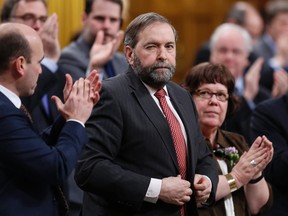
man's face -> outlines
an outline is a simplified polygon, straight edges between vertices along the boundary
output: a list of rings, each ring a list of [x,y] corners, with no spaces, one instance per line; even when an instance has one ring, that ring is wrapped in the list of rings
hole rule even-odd
[[[165,23],[156,22],[147,27],[138,34],[138,42],[135,48],[126,47],[126,55],[129,63],[132,67],[141,80],[150,86],[156,88],[160,88],[164,86],[173,76],[175,72],[176,62],[176,47],[175,36],[171,27],[169,24]]]
[[[47,14],[47,9],[43,3],[44,2],[38,1],[29,1],[21,0],[15,8],[15,10],[13,14],[11,14],[11,20],[15,22],[25,24],[31,27],[36,31],[39,31],[47,19],[48,15]]]
[[[94,0],[91,12],[88,14],[84,14],[83,19],[84,30],[90,43],[94,42],[96,35],[99,30],[103,30],[105,35],[104,42],[105,43],[109,42],[110,41],[114,38],[116,33],[118,32],[120,28],[121,18],[121,10],[120,5],[117,4],[109,1],[101,0]]]
[[[272,21],[268,26],[268,31],[269,33],[276,42],[277,40],[281,35],[286,34],[287,36],[288,32],[288,13],[280,13],[276,15]]]
[[[230,30],[232,31],[227,31],[222,33],[215,44],[215,46],[211,49],[211,53],[210,62],[216,64],[224,64],[231,72],[235,79],[242,77],[246,66],[247,66],[248,62],[248,55],[246,51],[245,50],[245,45],[243,37],[238,33],[238,32]]]

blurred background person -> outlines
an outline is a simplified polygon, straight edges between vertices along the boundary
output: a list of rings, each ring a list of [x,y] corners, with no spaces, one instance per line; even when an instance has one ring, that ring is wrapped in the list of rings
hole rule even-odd
[[[284,0],[271,0],[267,2],[265,13],[265,33],[254,46],[254,52],[259,56],[263,56],[264,60],[268,62],[270,67],[273,69],[274,73],[270,76],[268,76],[264,82],[267,83],[266,86],[273,80],[275,84],[272,88],[272,96],[279,96],[287,93],[288,89],[288,76],[287,72],[288,68],[288,44],[287,40],[288,36],[288,1]]]
[[[199,117],[199,121],[202,132],[211,151],[214,152],[214,158],[218,163],[218,167],[219,181],[216,194],[216,204],[209,208],[199,208],[199,216],[233,216],[242,216],[255,215],[271,205],[272,199],[271,191],[264,178],[262,172],[273,156],[273,149],[272,144],[265,136],[259,137],[255,140],[250,149],[243,136],[220,129],[227,115],[232,115],[237,107],[238,100],[234,93],[234,78],[230,72],[224,65],[207,63],[202,63],[195,66],[188,72],[183,86],[188,90],[193,97]]]
[[[267,216],[286,216],[288,211],[288,189],[287,185],[288,179],[288,175],[287,171],[288,165],[288,126],[287,122],[288,116],[288,93],[280,97],[262,102],[256,108],[252,116],[251,121],[251,127],[252,137],[256,137],[264,133],[271,142],[272,140],[275,153],[271,162],[267,167],[264,172],[265,177],[272,187],[273,191],[273,204],[271,209],[266,213],[262,215]]]
[[[261,36],[264,30],[264,23],[262,18],[259,12],[253,5],[248,2],[240,1],[236,1],[231,7],[227,13],[226,17],[225,15],[224,23],[233,23],[243,27],[250,35],[252,39],[252,44],[256,43]],[[208,62],[210,58],[210,41],[208,41],[197,51],[195,59],[193,65],[196,65],[203,62]],[[254,62],[255,60],[255,54],[251,53],[250,53],[249,57],[249,61]]]
[[[123,0],[83,0],[84,4],[84,10],[82,16],[82,20],[83,28],[78,36],[67,46],[63,48],[59,61],[60,66],[71,75],[73,79],[77,79],[80,77],[85,77],[92,68],[98,71],[101,79],[105,79],[117,75],[126,71],[128,67],[127,61],[124,55],[117,50],[123,39],[123,31],[119,29],[122,27],[123,20],[122,16],[123,10]],[[83,191],[79,189],[74,180],[74,170],[72,175],[68,178],[70,203],[75,212],[79,212],[82,205],[83,195]]]
[[[216,28],[211,37],[211,51],[210,62],[214,64],[222,64],[226,66],[232,74],[235,80],[235,94],[240,97],[240,109],[231,117],[226,119],[226,120],[222,127],[226,130],[238,133],[244,136],[247,142],[251,143],[249,127],[251,114],[256,104],[271,97],[270,92],[259,85],[260,75],[261,77],[260,70],[264,59],[258,58],[249,69],[245,75],[244,72],[248,64],[248,56],[252,48],[252,43],[251,38],[247,31],[238,25],[229,23],[225,23]]]
[[[71,42],[68,46],[63,49],[59,62],[59,64],[65,68],[71,74],[73,78],[85,77],[86,73],[92,69],[96,69],[99,71],[101,79],[112,77],[127,70],[128,64],[123,54],[117,51],[123,39],[123,31],[120,29],[123,22],[122,16],[123,10],[123,4],[122,0],[85,0],[85,9],[82,16],[83,29],[76,41]]]

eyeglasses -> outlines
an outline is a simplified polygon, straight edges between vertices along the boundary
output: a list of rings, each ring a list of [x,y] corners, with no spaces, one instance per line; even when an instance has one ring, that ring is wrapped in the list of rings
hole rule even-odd
[[[228,100],[229,96],[230,95],[222,92],[213,92],[206,90],[196,90],[195,93],[196,94],[201,98],[206,99],[211,99],[213,96],[214,94],[216,97],[216,99],[222,102],[224,102]]]
[[[24,21],[26,24],[31,25],[35,24],[37,21],[38,20],[43,24],[45,23],[48,17],[46,16],[44,16],[36,17],[34,14],[28,13],[26,14],[25,14],[18,16],[13,16],[12,18],[20,19]]]

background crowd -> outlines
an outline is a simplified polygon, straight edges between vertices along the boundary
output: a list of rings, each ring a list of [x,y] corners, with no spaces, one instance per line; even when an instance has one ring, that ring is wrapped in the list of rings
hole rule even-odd
[[[22,52],[9,53],[6,46],[2,46],[0,70],[1,125],[0,142],[5,144],[0,148],[1,162],[0,177],[3,187],[0,198],[10,205],[15,204],[13,198],[4,200],[11,189],[16,197],[22,190],[22,185],[14,178],[22,178],[30,184],[25,190],[32,190],[33,186],[26,175],[10,173],[9,169],[27,168],[29,172],[41,169],[29,166],[39,159],[41,163],[60,157],[59,161],[47,173],[57,170],[54,181],[39,185],[47,194],[47,200],[57,192],[47,190],[47,185],[60,186],[69,206],[69,215],[124,215],[186,215],[199,213],[199,215],[284,215],[288,213],[287,170],[288,108],[288,0],[267,0],[261,11],[246,1],[237,1],[227,10],[222,22],[212,32],[207,42],[199,45],[189,66],[185,68],[176,57],[181,50],[180,35],[172,24],[160,13],[146,13],[130,17],[132,21],[124,28],[127,1],[117,0],[85,0],[81,19],[82,27],[65,47],[61,47],[59,37],[60,26],[58,13],[48,13],[48,0],[2,0],[0,40],[5,41],[8,33],[13,44],[13,34],[29,42],[26,46],[20,43],[14,48],[33,54],[31,62],[29,54],[21,60]],[[7,119],[12,114],[1,111],[15,107],[20,108],[20,104],[24,105],[31,116],[33,125],[25,126],[35,143],[39,142],[43,146],[31,156],[32,147],[14,152],[10,142],[19,148],[18,143],[9,136],[9,132],[20,128],[10,127]],[[72,121],[83,134],[76,134],[72,141],[63,135]],[[76,145],[70,160],[66,160],[72,150],[61,147],[61,136]],[[229,147],[236,148],[236,164],[227,159],[225,151]],[[78,99],[80,94],[86,95],[77,104],[82,103],[84,108],[81,113],[78,106],[70,107],[75,95]],[[12,210],[0,207],[6,215],[15,215]],[[29,140],[21,131],[18,138]],[[43,131],[43,140],[34,137]],[[26,155],[15,163],[16,155]],[[33,79],[37,84],[32,85],[32,70],[36,74]],[[28,160],[27,167],[21,164],[21,160]],[[175,79],[179,67],[182,73]],[[45,129],[53,124],[57,125],[50,130]],[[49,215],[58,215],[52,209]],[[39,171],[42,180],[46,176]],[[20,80],[26,81],[26,87]],[[27,204],[23,201],[23,210]],[[25,90],[30,85],[31,91]],[[41,192],[33,195],[41,196]]]

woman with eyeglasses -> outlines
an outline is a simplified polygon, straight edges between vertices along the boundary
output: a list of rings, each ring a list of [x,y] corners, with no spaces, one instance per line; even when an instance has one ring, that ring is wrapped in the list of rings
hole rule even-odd
[[[218,64],[202,63],[192,68],[187,75],[183,85],[191,94],[194,100],[198,113],[201,129],[209,147],[214,154],[214,158],[218,163],[218,167],[219,181],[216,196],[216,202],[214,206],[207,208],[204,203],[198,205],[199,215],[202,216],[241,216],[256,215],[263,211],[271,205],[272,200],[270,187],[263,177],[262,171],[271,160],[273,155],[273,149],[272,144],[265,136],[259,137],[255,140],[250,149],[243,136],[220,129],[226,117],[230,116],[237,110],[238,104],[237,96],[233,94],[235,82],[231,73],[224,65]]]

